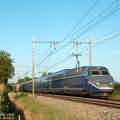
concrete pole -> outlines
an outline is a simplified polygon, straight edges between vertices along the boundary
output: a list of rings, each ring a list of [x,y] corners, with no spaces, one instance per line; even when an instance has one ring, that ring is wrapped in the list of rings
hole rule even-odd
[[[17,81],[16,92],[18,92],[19,80],[19,65],[17,65]]]
[[[34,38],[35,40],[34,36],[33,34],[32,41],[32,93],[34,97],[34,40],[35,42]]]
[[[89,37],[89,65],[92,66],[92,39],[93,38]]]

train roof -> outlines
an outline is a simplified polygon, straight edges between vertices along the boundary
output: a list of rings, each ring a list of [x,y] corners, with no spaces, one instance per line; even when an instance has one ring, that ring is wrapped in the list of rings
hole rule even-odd
[[[70,69],[66,69],[55,72],[49,75],[46,75],[49,76],[53,76],[59,74],[64,74],[68,71],[80,69],[83,69],[83,70],[86,69],[86,70],[89,69],[94,69],[94,68],[107,70],[107,68],[103,66],[80,66],[82,67],[78,67]],[[30,81],[27,81],[23,83],[20,84],[20,85],[31,82],[33,80],[28,80]],[[42,76],[40,77],[39,78],[43,77]],[[47,76],[43,76],[44,77],[46,77]],[[80,70],[80,71],[81,71],[82,70]]]
[[[83,66],[75,68],[72,69],[83,68],[104,68],[108,69],[106,67],[102,66]]]
[[[108,69],[106,67],[102,66],[84,66],[87,68],[91,68],[104,69]]]
[[[77,67],[69,70],[79,70],[77,71],[81,70],[79,71],[83,70],[94,69],[101,69],[108,70],[106,67],[102,66],[80,66],[82,67]]]
[[[62,73],[67,71],[71,69],[63,69],[65,70],[61,70],[53,73],[52,74],[56,73],[60,73],[61,72]]]

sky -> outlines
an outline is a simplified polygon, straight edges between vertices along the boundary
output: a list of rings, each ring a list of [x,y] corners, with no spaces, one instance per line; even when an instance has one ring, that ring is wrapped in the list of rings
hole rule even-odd
[[[75,67],[77,62],[76,58],[73,54],[80,54],[79,58],[80,66],[84,66],[89,65],[89,46],[88,42],[91,35],[92,41],[92,45],[97,47],[93,47],[92,52],[92,65],[99,66],[103,66],[107,67],[113,77],[115,81],[120,82],[120,74],[119,70],[120,64],[120,23],[119,25],[120,17],[120,0],[59,0],[0,0],[0,50],[3,50],[11,54],[11,58],[14,59],[15,75],[12,81],[16,82],[18,78],[23,78],[26,76],[32,77],[32,38],[34,34],[34,51],[35,77],[40,77],[42,72],[54,72],[59,71],[65,69],[70,69]],[[82,42],[78,46],[78,51],[76,51],[76,47],[74,42]],[[57,42],[55,44],[51,42]]]

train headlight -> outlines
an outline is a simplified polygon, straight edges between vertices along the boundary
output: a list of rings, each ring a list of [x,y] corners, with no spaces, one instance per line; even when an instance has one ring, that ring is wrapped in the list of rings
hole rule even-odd
[[[109,83],[112,85],[113,85],[113,82]]]
[[[99,82],[95,83],[98,85],[99,85]]]

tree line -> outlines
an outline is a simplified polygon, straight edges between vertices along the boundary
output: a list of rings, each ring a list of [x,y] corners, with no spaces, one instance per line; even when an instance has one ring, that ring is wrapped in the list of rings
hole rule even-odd
[[[22,79],[19,79],[18,82],[19,84],[25,82],[30,81],[28,80],[32,80],[32,78],[26,76]],[[43,72],[41,77],[52,74],[52,72]],[[35,79],[36,79],[36,78],[35,77]]]
[[[14,59],[12,59],[10,54],[2,50],[0,50],[0,84],[3,83],[5,84],[3,85],[6,85],[8,81],[8,79],[11,79],[14,75],[14,69],[13,62],[14,64]]]
[[[2,50],[0,50],[0,85],[1,83],[0,88],[0,115],[1,113],[0,119],[3,119],[4,116],[2,116],[2,113],[5,115],[10,112],[10,99],[8,95],[8,91],[9,93],[12,88],[10,87],[12,86],[10,86],[7,84],[9,79],[11,79],[14,75],[14,69],[13,62],[14,64],[14,59],[12,59],[10,54]]]

